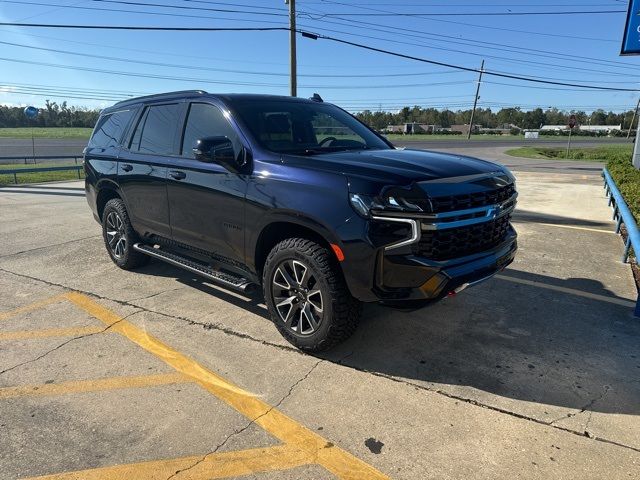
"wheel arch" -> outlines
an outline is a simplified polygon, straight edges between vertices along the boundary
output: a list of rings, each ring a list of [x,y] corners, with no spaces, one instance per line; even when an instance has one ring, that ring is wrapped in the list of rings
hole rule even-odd
[[[307,223],[300,223],[289,220],[279,219],[266,224],[262,229],[258,237],[253,250],[253,265],[258,275],[261,276],[268,255],[275,245],[288,238],[303,238],[311,240],[328,249],[331,255],[334,255],[332,248],[332,243],[327,234],[317,227],[313,227]]]
[[[124,200],[119,188],[115,183],[108,181],[103,181],[98,187],[98,191],[96,199],[96,212],[101,220],[107,202],[112,199],[117,198]]]

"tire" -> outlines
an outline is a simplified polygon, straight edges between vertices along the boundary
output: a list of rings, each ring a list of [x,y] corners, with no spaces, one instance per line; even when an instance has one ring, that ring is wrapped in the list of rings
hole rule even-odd
[[[115,198],[108,201],[104,208],[102,220],[103,239],[107,250],[113,262],[119,267],[126,270],[133,269],[143,265],[148,262],[149,257],[133,249],[133,245],[140,239],[132,228],[124,202],[120,198]]]
[[[267,258],[263,272],[263,287],[265,300],[271,317],[282,336],[299,349],[311,352],[317,352],[329,349],[351,336],[357,327],[361,312],[361,303],[351,296],[336,262],[325,248],[310,240],[301,238],[292,238],[281,241],[273,248]]]

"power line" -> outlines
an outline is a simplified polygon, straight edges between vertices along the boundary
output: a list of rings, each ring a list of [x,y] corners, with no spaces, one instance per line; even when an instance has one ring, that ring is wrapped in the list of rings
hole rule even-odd
[[[565,58],[574,62],[581,62],[585,59],[591,60],[602,64],[619,65],[630,68],[628,64],[621,62],[582,56],[578,59],[574,56],[553,51],[523,47],[515,47],[513,45],[466,38],[444,34],[434,34],[418,30],[375,23],[358,20],[337,18],[336,20],[342,20],[350,25],[355,24],[364,25],[358,28],[372,30],[370,27],[381,27],[388,30],[377,29],[378,31],[395,34],[399,31],[411,33],[412,35],[405,34],[406,37],[418,38],[431,37],[431,41],[446,43],[439,38],[447,38],[447,43],[455,43],[467,46],[474,46],[480,44],[486,45],[492,48],[497,47],[502,50],[514,53],[521,51],[527,51],[531,52],[537,56],[544,56],[548,58]],[[344,26],[344,23],[339,23],[324,20],[325,23],[331,23]],[[376,9],[375,11],[381,11]]]
[[[626,10],[602,10],[600,11],[555,11],[537,12],[533,11],[525,12],[451,12],[425,13],[404,13],[400,12],[392,13],[329,13],[321,14],[320,18],[337,16],[378,17],[421,17],[444,16],[541,16],[564,15],[603,14],[622,13],[626,13]]]
[[[592,69],[552,63],[503,57],[484,53],[477,53],[466,50],[461,50],[435,46],[420,42],[413,41],[409,42],[398,40],[383,38],[370,35],[348,32],[332,29],[321,28],[321,32],[339,33],[344,35],[377,40],[399,44],[415,46],[421,46],[442,51],[447,51],[493,59],[510,63],[515,63],[545,67],[552,67],[565,70],[576,71],[592,72],[597,74],[601,77],[604,72],[614,76],[621,76],[628,78],[631,74],[624,72],[617,72],[599,69]],[[397,35],[403,36],[403,34],[374,28],[368,28],[371,30],[380,31],[384,33],[393,33]],[[546,55],[551,58],[556,58],[567,61],[579,61],[574,59],[567,59]],[[502,50],[510,52],[515,50],[507,49],[493,48],[496,50]],[[466,43],[451,41],[448,43],[460,43],[463,45],[469,45]],[[300,24],[301,27],[308,28],[315,28],[309,26]],[[410,35],[404,34],[404,36],[416,37],[418,35]],[[324,21],[324,23],[336,23],[332,22]],[[433,38],[432,41],[440,41]],[[355,28],[365,28],[359,26]],[[606,67],[611,65],[604,64]],[[632,69],[629,65],[627,68]],[[545,55],[539,55],[544,57]]]
[[[130,5],[154,6],[166,8],[188,8],[197,10],[203,8],[186,7],[167,5],[119,0],[92,0],[101,2],[118,3]],[[96,9],[92,7],[85,7],[74,5],[64,5],[21,1],[7,0],[7,3],[13,3],[35,5],[57,6],[61,8],[67,8]],[[436,35],[421,32],[421,38],[425,36],[432,36],[434,41],[444,42],[437,39],[441,37],[452,39],[447,43],[456,43],[468,46],[470,41],[465,42],[456,37],[445,35]],[[551,58],[566,57],[566,55],[555,52],[550,52],[532,49],[524,49],[548,54],[543,55]],[[140,11],[132,10],[125,10],[124,12],[140,14],[183,16],[174,14],[165,14],[157,12]],[[502,57],[490,56],[485,54],[475,53],[451,49],[448,49],[455,52],[498,59]],[[350,19],[338,19],[354,23],[359,23],[365,25],[372,25],[385,27],[387,26],[365,22],[360,22]],[[505,47],[505,45],[497,44],[490,42],[477,41],[470,44],[473,45],[480,43]],[[596,73],[601,73],[600,71],[591,69],[579,68],[573,68],[585,71],[592,71]],[[555,64],[548,64],[556,67],[565,68],[569,67]],[[347,32],[334,31],[334,33],[340,33],[350,35],[354,35]],[[515,52],[510,48],[502,48],[502,50],[510,52]],[[418,32],[417,30],[401,29],[400,30],[411,32]],[[116,11],[122,11],[113,9],[99,9],[97,10]],[[277,22],[271,22],[263,21],[260,23],[279,23]],[[203,18],[200,16],[186,16],[188,17]],[[370,9],[366,9],[382,12],[382,10]],[[537,63],[543,65],[541,62],[530,62],[534,64]],[[386,32],[389,33],[397,33],[397,27],[394,32]],[[605,61],[597,59],[591,59],[595,61]],[[570,61],[576,61],[576,60],[570,57]],[[526,62],[523,60],[516,60],[520,62]],[[384,39],[387,41],[400,42]],[[331,3],[339,4],[336,1]],[[334,22],[328,22],[324,21],[328,23],[336,23]],[[223,20],[231,20],[229,19],[220,19]],[[622,62],[614,62],[619,64]]]
[[[270,76],[288,77],[287,73],[250,71],[245,70],[225,69],[210,67],[168,63],[147,61],[138,59],[135,64],[141,64],[174,68],[178,68],[201,71],[202,70],[219,72],[251,75]],[[454,73],[458,73],[457,69],[438,72],[429,72],[386,74],[357,74],[353,75],[345,74],[323,74],[319,73],[307,74],[299,74],[298,77],[325,78],[369,78],[372,76],[380,77],[401,78],[412,76],[424,76]],[[127,58],[93,54],[57,49],[33,46],[11,42],[0,41],[0,44],[23,48],[91,58],[131,63],[131,59]]]
[[[47,28],[67,28],[90,29],[123,30],[148,30],[171,31],[289,31],[287,27],[168,27],[92,25],[30,24],[11,22],[0,22],[1,25]],[[304,36],[331,41],[363,49],[393,56],[468,72],[480,73],[478,69],[427,59],[370,46],[322,34],[315,34],[298,30]],[[640,90],[634,89],[560,82],[492,71],[485,71],[487,75],[535,83],[607,91],[617,91],[636,92]],[[14,59],[0,58],[0,60],[28,63]],[[280,86],[271,84],[261,84],[265,86]],[[334,86],[326,86],[322,88],[339,88]],[[339,87],[343,88],[362,88],[360,87]],[[48,66],[58,66],[53,63]],[[194,81],[205,81],[200,79]],[[224,84],[226,82],[215,82]],[[139,76],[144,74],[134,74]],[[410,86],[420,86],[416,84]],[[249,85],[250,83],[242,82]]]
[[[132,6],[147,6],[188,10],[208,11],[220,13],[238,13],[248,15],[283,16],[281,13],[265,12],[260,12],[244,10],[228,9],[222,9],[199,7],[178,6],[170,5],[128,1],[108,0],[90,0],[96,2],[100,2],[129,5]],[[170,13],[146,12],[141,12],[134,10],[111,9],[106,8],[82,6],[74,4],[58,4],[46,3],[22,0],[3,0],[3,3],[26,5],[54,7],[79,9],[84,10],[93,10],[119,12],[134,13],[145,13],[172,16],[176,16],[176,14]],[[191,16],[194,18],[198,18],[202,16]]]
[[[244,7],[257,8],[261,9],[278,11],[287,12],[287,8],[269,7],[255,5],[243,4],[221,2],[200,0],[181,0],[184,2],[203,4],[223,5],[227,6]]]
[[[363,49],[407,59],[450,68],[456,68],[463,71],[479,73],[481,71],[474,68],[461,66],[422,58],[369,46],[346,40],[320,34],[320,35],[306,33],[310,36],[352,46]],[[488,75],[525,81],[534,83],[583,88],[606,91],[617,91],[638,92],[638,89],[634,89],[578,84],[552,81],[533,78],[512,74],[500,73],[492,71],[483,72]]]
[[[544,32],[539,32],[524,30],[513,29],[501,27],[488,26],[450,20],[430,18],[422,18],[424,20],[443,23],[454,24],[468,27],[477,28],[515,33],[522,33],[532,35],[561,38],[608,42],[618,42],[618,40],[587,37],[560,34]],[[352,4],[347,4],[336,1],[323,2],[325,5],[329,3],[335,5],[339,5],[352,7],[352,6],[363,10],[367,10],[384,13],[392,13],[392,12],[359,6]]]
[[[281,62],[268,62],[254,59],[248,60],[223,58],[198,55],[193,55],[182,52],[157,51],[119,46],[114,43],[108,44],[76,40],[46,35],[39,35],[17,31],[1,31],[5,35],[13,35],[26,36],[30,38],[38,38],[68,43],[85,46],[91,46],[122,51],[142,53],[163,56],[168,56],[184,58],[193,58],[201,61],[206,60],[212,60],[217,62],[236,63],[245,63],[255,65],[287,66],[289,63]],[[343,65],[334,65],[314,63],[312,67],[325,68],[339,68],[341,69],[350,68]],[[404,64],[392,66],[393,69],[404,68],[413,68],[415,67]],[[378,66],[374,65],[367,68],[372,68],[389,69],[389,66]],[[312,64],[303,64],[299,63],[298,66],[310,67]],[[378,76],[378,73],[372,72],[368,76]],[[437,74],[441,72],[433,72],[433,74]],[[357,69],[360,67],[352,67]]]
[[[31,23],[9,22],[0,22],[0,26],[28,27],[37,28],[70,29],[88,29],[117,30],[159,31],[181,31],[185,32],[192,31],[228,31],[232,32],[251,31],[289,31],[288,27],[170,27],[148,26],[127,26],[105,25],[89,25],[67,24],[49,24]]]
[[[500,4],[487,4],[483,3],[482,7],[502,7],[506,8],[511,7],[527,7],[531,6],[536,7],[562,7],[566,6],[579,7],[611,7],[615,4],[610,3],[590,4],[583,4],[569,3],[561,4],[557,3],[549,4],[534,3]],[[462,4],[456,4],[448,3],[438,4],[410,3],[397,3],[393,2],[394,7],[450,7],[478,7],[478,3]],[[373,6],[388,6],[390,2],[380,3],[373,3],[369,2],[363,3],[355,2],[348,5],[351,6],[358,6],[362,5]],[[335,2],[318,1],[320,2],[308,1],[303,2],[308,5],[325,5]]]
[[[253,11],[229,9],[202,7],[195,7],[180,5],[149,3],[136,1],[116,0],[90,0],[96,2],[137,6],[146,6],[186,10],[209,11],[223,13],[237,13],[258,15],[281,16],[285,13],[257,12]]]
[[[5,61],[26,64],[52,67],[57,68],[123,76],[170,80],[210,84],[221,85],[244,86],[285,87],[287,84],[279,83],[271,83],[239,81],[235,80],[231,81],[223,81],[199,78],[194,78],[154,74],[100,69],[96,68],[31,61],[19,59],[0,57],[0,61]],[[470,83],[474,82],[458,81],[451,82],[441,82],[406,84],[367,85],[367,88],[375,89],[398,88],[423,87],[445,85],[457,85]],[[301,85],[301,88],[344,89],[362,89],[362,86],[326,85]]]
[[[27,5],[50,6],[59,7],[54,10],[66,8],[83,10],[84,11],[96,11],[114,13],[120,13],[148,15],[167,17],[175,17],[197,19],[214,19],[218,21],[233,21],[240,20],[247,23],[272,24],[281,25],[282,22],[271,21],[263,19],[249,19],[245,16],[241,17],[230,17],[203,15],[204,14],[197,15],[195,14],[191,15],[182,13],[146,11],[127,9],[108,8],[98,7],[82,6],[78,4],[56,4],[20,1],[14,0],[2,0],[7,3]],[[228,15],[227,12],[221,15]],[[262,12],[256,12],[257,15]]]

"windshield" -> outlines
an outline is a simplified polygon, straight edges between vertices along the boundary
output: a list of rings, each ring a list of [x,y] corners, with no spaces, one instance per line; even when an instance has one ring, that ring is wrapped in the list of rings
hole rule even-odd
[[[389,149],[388,145],[362,124],[344,111],[330,104],[272,100],[253,100],[249,102],[234,102],[235,109],[254,136],[265,148],[278,153],[309,155],[348,150]]]

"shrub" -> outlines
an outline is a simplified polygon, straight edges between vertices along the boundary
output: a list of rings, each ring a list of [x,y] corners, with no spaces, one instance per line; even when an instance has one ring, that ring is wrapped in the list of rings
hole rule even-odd
[[[636,222],[640,222],[640,171],[632,165],[630,156],[620,157],[612,158],[607,164],[607,168],[635,218]]]

